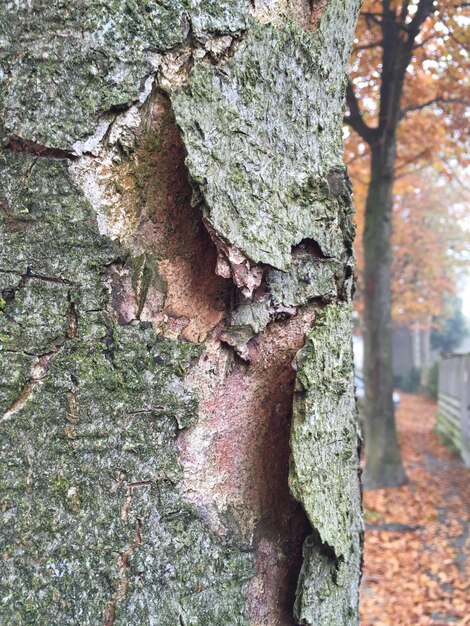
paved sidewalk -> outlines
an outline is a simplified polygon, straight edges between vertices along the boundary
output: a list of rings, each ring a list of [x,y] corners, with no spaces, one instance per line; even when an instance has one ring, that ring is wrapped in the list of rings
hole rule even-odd
[[[401,450],[407,474],[411,482],[401,488],[380,490],[366,493],[364,499],[366,528],[364,573],[362,587],[361,626],[444,626],[449,624],[470,625],[470,470],[465,468],[459,457],[442,445],[433,431],[435,420],[436,402],[403,392],[401,405],[397,415]]]

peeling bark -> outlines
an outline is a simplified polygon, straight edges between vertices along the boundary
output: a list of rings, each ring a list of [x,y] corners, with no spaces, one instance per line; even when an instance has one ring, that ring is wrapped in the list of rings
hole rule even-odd
[[[0,616],[5,623],[140,625],[268,626],[356,624],[361,545],[360,493],[351,350],[352,200],[341,156],[341,125],[346,66],[358,7],[356,2],[181,0],[170,3],[109,3],[98,0],[88,3],[38,0],[0,8],[0,22],[6,34],[1,62],[0,277],[1,540],[3,559]]]

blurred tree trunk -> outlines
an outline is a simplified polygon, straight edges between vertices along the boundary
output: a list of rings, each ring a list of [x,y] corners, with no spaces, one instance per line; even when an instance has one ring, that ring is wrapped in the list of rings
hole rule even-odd
[[[364,237],[364,361],[365,403],[365,435],[367,455],[367,465],[364,480],[365,488],[400,484],[404,479],[395,426],[393,396],[392,337],[391,298],[391,216],[393,204],[393,166],[396,148],[394,138],[389,145],[372,147],[371,180],[368,191]]]
[[[434,10],[433,0],[420,0],[408,15],[409,3],[405,1],[400,8],[386,0],[382,0],[378,12],[364,12],[364,17],[376,24],[379,36],[370,46],[381,50],[380,81],[380,95],[377,114],[377,124],[373,127],[368,125],[355,93],[353,84],[349,82],[347,90],[347,101],[349,112],[345,120],[369,146],[371,159],[370,178],[366,206],[364,238],[364,338],[365,350],[364,357],[366,461],[363,483],[366,489],[397,486],[406,480],[401,460],[396,434],[393,403],[392,341],[391,318],[391,219],[397,148],[397,130],[402,117],[401,102],[407,69],[412,59],[416,39],[424,22]]]
[[[350,186],[342,163],[341,126],[346,70],[358,2],[307,3],[250,3],[244,0],[158,3],[37,1],[2,4],[0,204],[1,351],[0,492],[2,571],[0,621],[6,624],[155,625],[262,626],[357,624],[362,534],[356,418],[351,355],[352,209]]]

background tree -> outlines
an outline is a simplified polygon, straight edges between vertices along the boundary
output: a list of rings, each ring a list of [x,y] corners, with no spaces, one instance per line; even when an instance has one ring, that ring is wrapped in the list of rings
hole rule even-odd
[[[437,172],[428,166],[395,178],[392,220],[392,319],[395,326],[417,326],[421,328],[431,327],[431,320],[438,315],[446,315],[447,297],[454,294],[460,278],[468,269],[470,254],[469,236],[466,227],[470,194],[466,186]],[[357,273],[355,308],[362,317],[363,311],[363,249],[361,242],[364,229],[364,206],[367,193],[367,179],[369,163],[368,155],[356,159],[357,143],[352,138],[347,142],[346,157],[349,162],[348,170],[353,183],[356,207],[357,239],[356,251]]]
[[[442,168],[451,155],[464,158],[463,133],[466,57],[461,55],[465,32],[459,20],[463,10],[452,2],[435,3],[430,0],[394,2],[390,0],[371,0],[364,5],[360,16],[352,63],[352,72],[347,91],[348,114],[344,120],[360,138],[360,153],[368,153],[369,163],[363,237],[364,357],[366,445],[366,463],[364,482],[366,489],[401,484],[405,479],[397,442],[392,401],[393,384],[391,343],[392,323],[392,229],[394,198],[394,186],[397,176],[418,168],[433,155],[433,163],[439,159]]]
[[[251,624],[357,624],[362,532],[357,435],[351,351],[351,310],[353,215],[351,193],[342,158],[341,134],[346,70],[359,2],[326,2],[251,2],[247,0],[121,0],[22,0],[0,3],[0,377],[0,550],[2,557],[0,620],[1,624],[157,625],[241,626]]]

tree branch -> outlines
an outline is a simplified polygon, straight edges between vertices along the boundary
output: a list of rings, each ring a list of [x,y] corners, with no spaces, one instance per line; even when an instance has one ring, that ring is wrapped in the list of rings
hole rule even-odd
[[[469,45],[457,38],[450,28],[447,33],[449,37],[450,38],[464,49],[468,51],[469,49]]]
[[[379,40],[381,41],[377,41],[366,44],[355,46],[353,48],[353,52],[355,52],[363,50],[372,49],[376,47],[382,47],[383,45],[383,40]]]
[[[466,191],[470,192],[470,187],[466,184],[460,179],[460,175],[456,172],[449,159],[444,159],[444,162],[447,168],[451,171],[453,178],[458,184],[460,186]]]
[[[408,14],[409,0],[403,0],[403,4],[402,2],[400,17],[402,24],[405,24],[405,21]]]
[[[346,94],[346,99],[350,114],[344,118],[344,122],[353,128],[361,137],[365,141],[369,144],[371,144],[375,135],[375,130],[367,125],[364,121],[352,84],[348,78]]]
[[[405,170],[401,173],[395,172],[394,176],[394,180],[399,180],[405,178],[410,175],[410,171]],[[414,165],[413,169],[413,173],[415,173],[426,169],[429,167],[429,163],[425,162],[420,165],[421,166]]]
[[[377,13],[363,12],[358,15],[360,16],[358,17],[364,17],[368,27],[369,29],[370,27],[370,22],[372,22],[377,25],[380,26],[382,23],[382,19],[378,19],[380,17],[384,18],[382,13]]]
[[[347,168],[353,163],[359,159],[361,159],[365,158],[369,156],[367,152],[365,150],[362,154],[357,151],[349,160],[345,161],[345,164]]]
[[[422,47],[426,45],[431,40],[439,38],[441,35],[436,34],[432,34],[427,37],[421,42],[417,44],[414,44],[413,49],[417,49]]]
[[[409,38],[408,43],[413,43],[422,25],[428,17],[432,12],[434,8],[434,0],[420,0],[415,14],[412,20],[405,28],[409,34]]]
[[[444,103],[455,104],[462,104],[466,106],[470,106],[470,102],[460,98],[449,98],[437,97],[427,101],[423,103],[407,107],[401,110],[400,115],[401,120],[407,113],[415,111],[421,110],[433,104],[439,103],[446,104]]]
[[[401,163],[395,168],[395,177],[398,177],[398,172],[399,172],[411,164],[417,165],[416,164],[421,158],[426,156],[429,152],[429,148],[425,148],[414,155]]]

